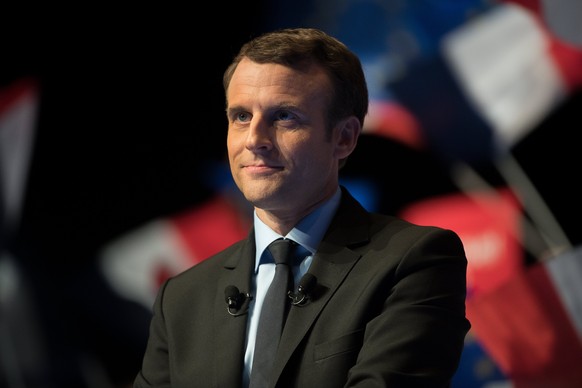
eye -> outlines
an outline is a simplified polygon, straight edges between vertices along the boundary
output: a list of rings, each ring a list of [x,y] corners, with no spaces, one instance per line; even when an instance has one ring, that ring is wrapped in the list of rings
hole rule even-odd
[[[251,115],[246,112],[240,112],[236,114],[236,121],[241,122],[245,122],[250,121]]]
[[[276,120],[286,121],[293,120],[297,117],[292,113],[289,111],[283,110],[276,113]]]

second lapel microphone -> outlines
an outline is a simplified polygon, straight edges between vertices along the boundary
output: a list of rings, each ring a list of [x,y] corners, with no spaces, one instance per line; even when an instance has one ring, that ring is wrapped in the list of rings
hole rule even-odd
[[[312,293],[316,285],[317,281],[316,277],[312,273],[307,273],[301,278],[296,292],[289,291],[288,294],[292,301],[292,305],[297,306],[302,306],[306,304],[311,297],[311,292]]]

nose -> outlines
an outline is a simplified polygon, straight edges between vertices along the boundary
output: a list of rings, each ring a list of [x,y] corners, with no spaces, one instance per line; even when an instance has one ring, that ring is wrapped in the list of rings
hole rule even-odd
[[[257,115],[254,115],[252,119],[247,133],[246,148],[252,151],[256,152],[262,150],[269,150],[273,147],[271,126],[269,125],[268,121],[264,119]]]

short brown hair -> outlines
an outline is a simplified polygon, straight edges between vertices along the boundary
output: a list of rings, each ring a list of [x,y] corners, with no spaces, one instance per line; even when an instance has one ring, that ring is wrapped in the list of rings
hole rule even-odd
[[[224,73],[223,84],[226,93],[233,74],[240,61],[245,57],[257,63],[274,63],[294,67],[315,63],[323,67],[329,76],[332,84],[332,98],[328,113],[328,125],[331,129],[337,121],[353,115],[357,117],[363,127],[364,119],[368,109],[368,89],[360,60],[347,46],[335,38],[320,30],[313,28],[288,28],[265,33],[244,44]]]

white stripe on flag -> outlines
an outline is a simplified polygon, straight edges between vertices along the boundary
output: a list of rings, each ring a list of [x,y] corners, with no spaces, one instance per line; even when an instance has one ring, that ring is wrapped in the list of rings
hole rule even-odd
[[[114,290],[120,295],[128,299],[142,304],[147,308],[151,308],[158,290],[162,277],[174,275],[192,265],[193,259],[182,241],[173,224],[166,220],[154,220],[122,236],[105,246],[102,252],[99,263],[106,279]]]
[[[443,53],[469,98],[475,104],[475,108],[495,131],[500,141],[500,145],[507,148],[519,141],[565,98],[566,92],[559,71],[555,66],[548,48],[548,38],[537,22],[533,14],[522,7],[512,4],[505,4],[497,7],[467,23],[443,38]]]

